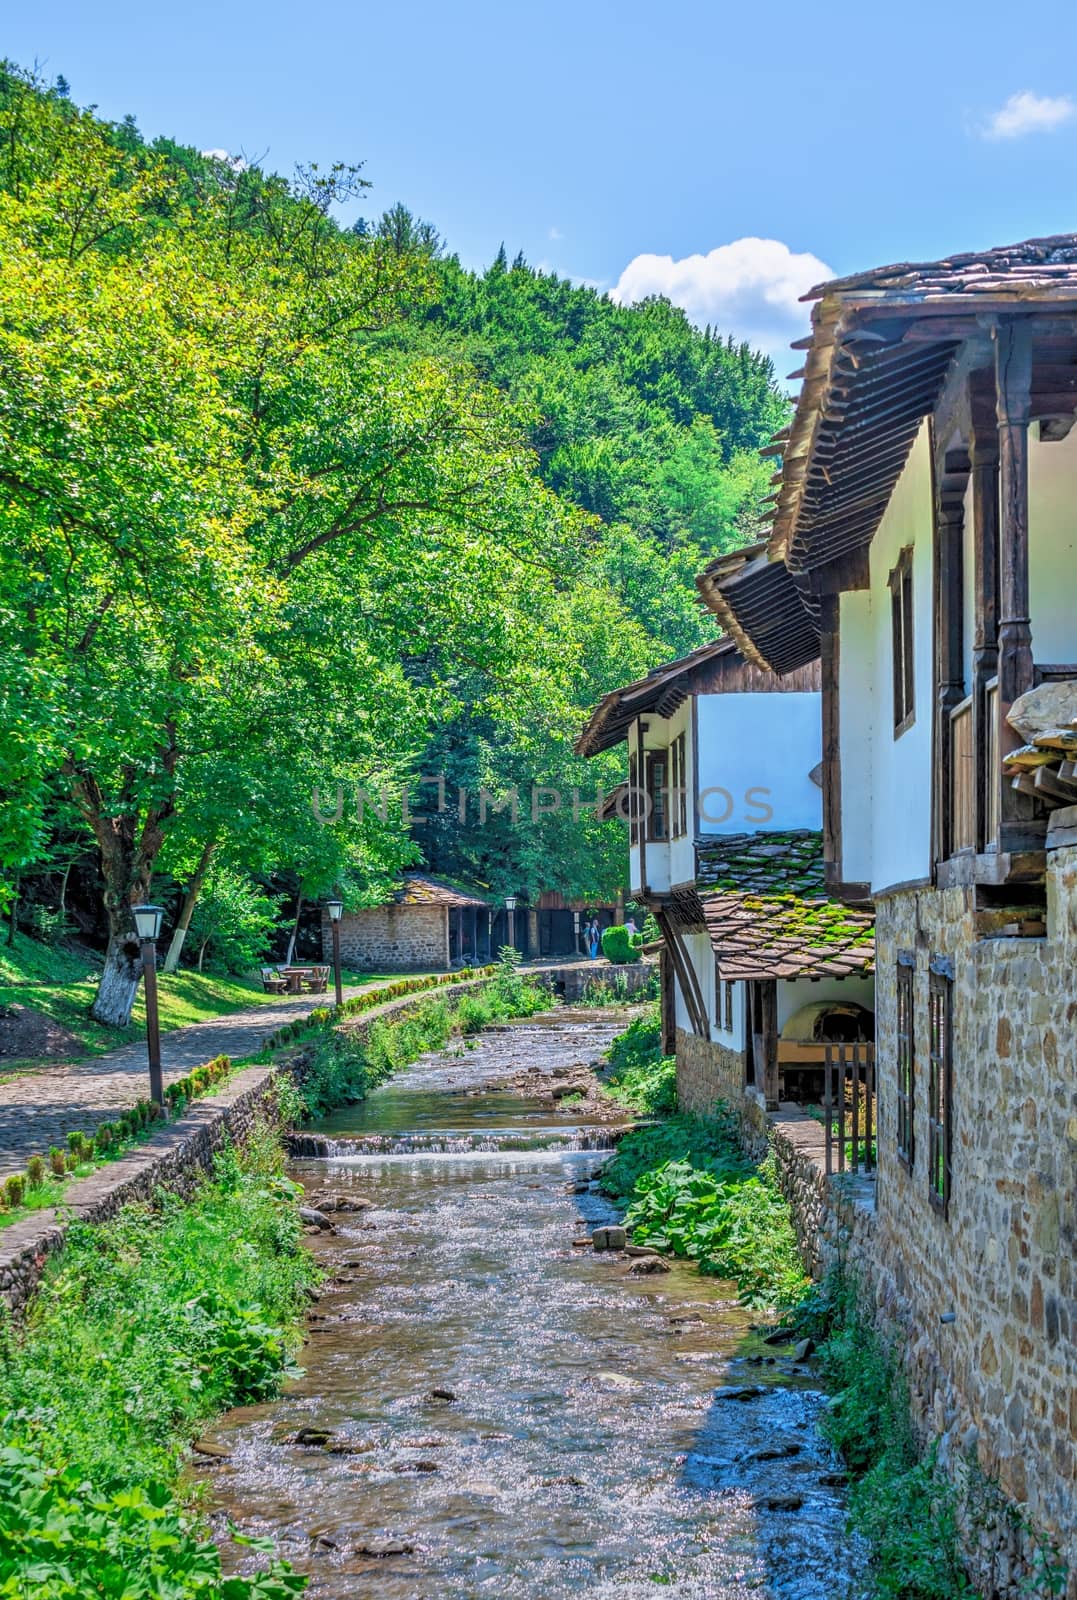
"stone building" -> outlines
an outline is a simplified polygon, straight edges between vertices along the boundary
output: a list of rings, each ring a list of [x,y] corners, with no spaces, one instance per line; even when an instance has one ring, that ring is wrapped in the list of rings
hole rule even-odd
[[[874,949],[870,908],[852,912],[829,897],[824,883],[821,793],[817,779],[821,750],[817,630],[790,582],[786,598],[809,659],[784,675],[748,660],[730,637],[716,641],[603,698],[576,744],[587,757],[625,742],[628,752],[628,782],[617,793],[622,820],[628,825],[631,894],[651,908],[663,932],[663,1003],[667,1048],[676,1055],[679,1100],[688,1110],[713,1111],[718,1101],[776,1106],[783,1098],[818,1099],[828,1041],[872,1038]]]
[[[794,586],[820,626],[824,844],[829,892],[856,907],[874,902],[877,926],[878,1201],[859,1261],[878,1308],[902,1336],[918,1420],[960,1480],[971,1457],[1016,1511],[993,1520],[977,1577],[990,1595],[1022,1593],[1013,1528],[1026,1527],[1057,1551],[1077,1595],[1077,985],[1077,520],[1077,234],[846,279],[814,290],[813,324],[794,421],[769,448],[781,461],[771,538],[751,563],[713,577],[710,599],[750,661],[783,670],[812,660],[812,643],[776,659],[781,630],[759,593]]]
[[[391,899],[384,904],[342,914],[340,927],[342,961],[354,970],[381,973],[443,971],[489,961],[496,952],[493,936],[491,907],[486,900],[446,880],[418,874],[407,875]],[[331,960],[332,938],[328,912],[322,912],[322,959]]]

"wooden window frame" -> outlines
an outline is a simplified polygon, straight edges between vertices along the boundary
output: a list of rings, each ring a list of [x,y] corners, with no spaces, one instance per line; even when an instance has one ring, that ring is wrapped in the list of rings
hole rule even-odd
[[[669,751],[667,747],[645,751],[645,789],[647,800],[646,813],[646,837],[649,842],[668,843],[670,836],[669,797]],[[656,781],[655,768],[660,769],[660,778]]]
[[[629,814],[630,846],[635,847],[640,843],[642,834],[642,820],[643,808],[640,784],[639,764],[637,754],[632,751],[629,760],[629,787],[628,802]]]
[[[913,1171],[915,1162],[915,958],[899,952],[896,976],[896,1087],[897,1108],[895,1141],[898,1159],[909,1172]]]
[[[686,759],[686,736],[683,731],[671,743],[669,750],[669,787],[668,792],[669,834],[670,839],[682,838],[687,832],[687,782]]]
[[[928,1096],[928,1156],[927,1171],[930,1201],[934,1208],[945,1215],[948,1211],[952,1188],[953,1084],[953,975],[945,961],[932,961],[929,979],[929,1017],[930,1061]]]
[[[723,1000],[724,1028],[726,1032],[732,1034],[734,1030],[734,984],[726,980],[723,985]]]
[[[915,723],[915,635],[913,577],[913,549],[911,545],[903,548],[888,580],[891,596],[891,644],[894,739],[898,738]]]

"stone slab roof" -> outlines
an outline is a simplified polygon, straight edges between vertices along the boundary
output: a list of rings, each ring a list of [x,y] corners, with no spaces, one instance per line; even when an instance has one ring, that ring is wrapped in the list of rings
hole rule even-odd
[[[404,905],[443,905],[453,907],[469,907],[486,908],[490,903],[467,889],[448,880],[424,875],[407,875],[393,897],[396,903]]]
[[[787,832],[744,834],[700,841],[697,845],[697,881],[706,926],[723,982],[741,979],[867,976],[875,970],[874,913],[846,906],[826,897],[821,834],[810,829]]]

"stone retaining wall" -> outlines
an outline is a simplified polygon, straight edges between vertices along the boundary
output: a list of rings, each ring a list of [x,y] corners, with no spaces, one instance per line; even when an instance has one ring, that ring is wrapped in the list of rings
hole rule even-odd
[[[448,913],[444,905],[404,905],[391,903],[341,915],[340,942],[343,963],[357,970],[371,972],[426,972],[446,969],[449,964]],[[332,960],[331,924],[327,913],[322,912],[322,959]]]
[[[713,1115],[719,1100],[737,1108],[744,1098],[745,1057],[743,1052],[707,1039],[678,1027],[675,1036],[676,1072],[678,1102],[682,1109],[700,1115]]]

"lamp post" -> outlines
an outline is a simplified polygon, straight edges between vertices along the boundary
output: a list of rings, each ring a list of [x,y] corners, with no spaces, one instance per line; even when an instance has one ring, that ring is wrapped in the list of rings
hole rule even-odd
[[[340,922],[344,908],[342,901],[336,898],[327,900],[323,903],[331,921],[332,934],[335,990],[335,1001],[337,1008],[341,1007],[343,1002],[341,973]]]
[[[140,944],[145,993],[147,1042],[150,1088],[150,1099],[163,1109],[165,1101],[160,1045],[159,1013],[156,974],[156,942],[159,937],[164,908],[150,904],[144,904],[131,907]]]
[[[511,949],[515,950],[515,931],[514,916],[517,900],[516,895],[508,895],[505,900],[505,905],[507,913],[507,923],[508,931],[507,942]]]
[[[573,913],[574,945],[574,954],[580,955],[580,923],[581,919],[580,912],[577,908]]]

